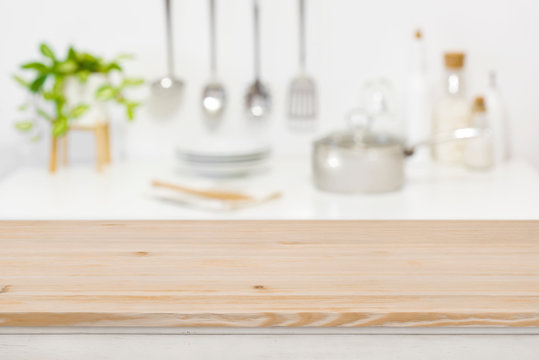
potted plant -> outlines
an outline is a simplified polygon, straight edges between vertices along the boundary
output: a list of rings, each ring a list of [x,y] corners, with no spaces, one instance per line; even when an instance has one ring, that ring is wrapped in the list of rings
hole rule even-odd
[[[27,72],[31,72],[33,76],[28,80],[21,76],[15,75],[14,79],[29,92],[29,101],[18,108],[27,115],[25,119],[16,122],[15,127],[21,131],[34,134],[34,139],[40,136],[39,132],[34,130],[39,126],[38,122],[44,120],[50,124],[53,141],[63,136],[76,124],[80,122],[107,122],[108,118],[104,104],[113,103],[122,106],[125,110],[127,119],[131,121],[135,116],[135,112],[140,103],[130,99],[125,95],[126,90],[143,84],[145,80],[126,77],[123,72],[122,61],[128,59],[128,55],[122,55],[111,61],[105,61],[103,58],[87,52],[79,52],[73,47],[69,48],[64,58],[58,57],[47,44],[42,43],[39,48],[42,58],[37,61],[32,61],[21,65],[21,69]]]

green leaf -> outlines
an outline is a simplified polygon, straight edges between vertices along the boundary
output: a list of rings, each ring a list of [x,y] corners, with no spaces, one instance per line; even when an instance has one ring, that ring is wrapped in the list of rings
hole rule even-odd
[[[126,113],[128,120],[132,121],[135,117],[135,111],[140,104],[141,103],[131,102],[126,102]]]
[[[45,56],[48,58],[49,58],[54,61],[56,60],[56,57],[54,53],[48,45],[44,43],[43,42],[40,46],[40,52]]]
[[[27,103],[25,103],[21,105],[17,108],[18,110],[18,111],[22,112],[28,109],[29,108],[29,104]]]
[[[77,70],[78,66],[76,62],[71,60],[67,60],[67,61],[60,63],[56,64],[55,70],[63,74],[71,74],[75,72]]]
[[[55,101],[56,114],[57,118],[61,118],[66,116],[63,116],[63,111],[66,101],[65,97],[63,95],[58,98]]]
[[[79,105],[78,105],[71,110],[68,115],[68,118],[73,119],[75,119],[83,115],[89,108],[89,106],[85,104],[81,104]]]
[[[82,61],[94,63],[98,62],[98,58],[90,54],[85,52],[86,53],[82,53],[78,54],[78,57],[80,61]]]
[[[22,70],[23,69],[30,69],[35,70],[42,73],[47,72],[48,72],[49,69],[48,68],[45,64],[38,62],[31,62],[21,65]]]
[[[110,100],[115,98],[118,92],[119,91],[112,86],[110,85],[103,85],[96,91],[96,95],[95,96],[97,100],[106,101],[106,100]]]
[[[58,104],[64,104],[66,101],[64,94],[64,86],[65,82],[63,77],[59,78],[57,78],[52,88],[52,90],[43,92],[43,97],[47,100],[54,101]]]
[[[41,109],[37,109],[36,112],[41,116],[47,120],[52,120],[52,115],[51,117],[48,113]]]
[[[67,118],[59,118],[58,120],[54,122],[52,132],[54,137],[58,137],[64,135],[68,130]]]
[[[30,121],[19,121],[15,123],[15,125],[16,129],[23,132],[27,132],[33,129],[34,123]]]
[[[88,70],[82,70],[77,73],[77,76],[80,82],[85,83],[86,83],[89,77],[90,73]]]
[[[110,72],[114,70],[121,71],[122,71],[122,67],[117,63],[115,62],[113,62],[107,65],[106,66],[104,70],[106,72]]]
[[[59,77],[57,77],[55,82],[53,86],[53,92],[58,96],[63,96],[64,87],[65,83],[65,80],[63,76]]]
[[[112,61],[114,62],[118,62],[122,60],[131,60],[135,58],[136,57],[132,54],[120,54]]]
[[[17,82],[22,86],[28,88],[30,87],[30,83],[25,80],[19,76],[15,75],[13,75],[13,79]]]
[[[88,53],[80,53],[78,54],[77,55],[77,61],[81,70],[86,70],[90,72],[99,72],[100,68],[100,64],[101,60]]]
[[[31,92],[35,93],[39,92],[47,79],[48,74],[43,74],[45,75],[40,75],[30,84],[30,88],[29,86]]]
[[[144,79],[126,78],[122,81],[122,87],[133,86],[139,86],[145,83],[145,81]]]
[[[127,107],[126,112],[127,117],[130,121],[134,120],[135,115],[134,112],[136,110],[132,107]]]
[[[53,91],[46,91],[42,93],[45,100],[53,101],[57,99],[58,98],[58,94],[57,94]]]
[[[76,61],[77,57],[76,51],[75,50],[73,46],[71,46],[68,51],[67,58],[69,60]]]

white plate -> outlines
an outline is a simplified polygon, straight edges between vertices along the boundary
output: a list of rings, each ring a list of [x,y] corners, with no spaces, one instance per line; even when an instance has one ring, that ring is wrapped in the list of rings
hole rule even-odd
[[[205,156],[197,156],[185,154],[178,154],[178,158],[183,161],[201,163],[236,163],[258,161],[263,161],[269,157],[269,153],[264,153],[264,154],[249,156],[239,156],[235,157],[227,156],[211,156],[213,157]]]
[[[184,156],[191,156],[213,158],[220,158],[255,157],[260,157],[270,153],[270,146],[266,143],[262,143],[257,140],[251,140],[245,136],[227,137],[206,136],[202,138],[194,138],[183,143],[177,148],[177,154]]]
[[[267,161],[253,161],[255,162],[250,162],[227,164],[204,164],[183,162],[183,169],[201,176],[221,178],[226,177],[234,177],[245,176],[257,172],[263,171],[267,166]]]

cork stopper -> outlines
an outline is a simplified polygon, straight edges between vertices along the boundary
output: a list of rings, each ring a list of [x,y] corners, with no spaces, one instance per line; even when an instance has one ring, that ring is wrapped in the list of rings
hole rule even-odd
[[[465,58],[465,54],[461,52],[449,52],[444,54],[445,64],[446,68],[451,69],[461,69],[464,65]]]
[[[481,113],[486,112],[485,100],[483,96],[477,96],[474,101],[473,105],[472,110],[474,113]]]

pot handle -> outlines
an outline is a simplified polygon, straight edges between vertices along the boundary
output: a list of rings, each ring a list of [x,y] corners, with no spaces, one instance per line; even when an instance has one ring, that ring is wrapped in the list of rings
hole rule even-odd
[[[479,137],[485,134],[485,130],[477,128],[462,128],[446,133],[441,133],[437,134],[430,138],[423,141],[417,143],[409,147],[405,148],[404,152],[406,156],[410,156],[414,154],[417,147],[434,145],[437,144],[455,141],[456,140],[461,140]]]

